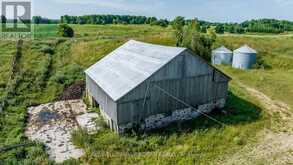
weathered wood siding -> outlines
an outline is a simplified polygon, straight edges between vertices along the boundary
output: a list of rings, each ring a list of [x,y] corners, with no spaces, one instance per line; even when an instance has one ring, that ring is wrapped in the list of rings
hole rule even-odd
[[[113,121],[115,125],[117,122],[117,103],[112,100],[95,82],[88,76],[86,76],[86,89],[89,90],[89,91],[91,95],[96,101],[99,105],[99,106]]]
[[[162,68],[156,73],[129,93],[117,101],[117,112],[118,124],[125,124],[130,122],[134,123],[138,123],[149,116],[164,113],[171,113],[175,110],[186,108],[183,104],[176,101],[159,90],[156,86],[158,86],[180,99],[196,107],[196,106],[218,100],[227,97],[228,85],[229,79],[216,70],[199,57],[193,56],[190,51],[186,51],[178,56],[168,64]]]

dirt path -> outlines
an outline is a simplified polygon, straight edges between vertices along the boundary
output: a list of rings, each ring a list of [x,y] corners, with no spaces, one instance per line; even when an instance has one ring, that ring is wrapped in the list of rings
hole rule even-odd
[[[247,86],[243,84],[239,84],[240,86],[249,92],[249,94],[257,98],[268,113],[273,116],[273,115],[277,115],[276,114],[280,116],[282,121],[285,121],[290,123],[290,125],[286,124],[286,128],[287,127],[293,128],[293,113],[288,105],[280,101],[276,101],[267,96],[263,93],[253,88]]]
[[[278,126],[278,130],[273,131],[268,129],[264,130],[258,135],[260,140],[255,144],[249,144],[247,145],[236,153],[224,158],[215,164],[235,165],[233,164],[242,165],[269,164],[270,165],[288,165],[293,164],[293,114],[289,106],[282,102],[273,100],[261,92],[255,89],[242,84],[238,84],[253,96],[257,98],[266,111],[274,118],[277,114],[282,127]],[[275,123],[273,118],[271,123],[273,128]]]

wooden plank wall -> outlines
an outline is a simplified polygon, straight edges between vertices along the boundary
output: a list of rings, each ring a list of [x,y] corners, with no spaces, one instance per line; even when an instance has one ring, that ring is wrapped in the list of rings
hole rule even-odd
[[[171,98],[153,86],[157,85],[171,94],[196,107],[196,106],[218,100],[227,97],[229,79],[224,76],[200,58],[192,55],[187,51],[186,51],[156,73],[151,77],[128,94],[118,101],[117,110],[118,124],[125,124],[129,122],[138,123],[149,116],[162,113],[171,114],[174,110],[186,108],[180,103]]]

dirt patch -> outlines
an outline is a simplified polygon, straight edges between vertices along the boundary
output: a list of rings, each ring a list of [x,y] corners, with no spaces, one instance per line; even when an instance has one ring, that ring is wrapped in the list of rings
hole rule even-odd
[[[98,117],[98,114],[94,113],[87,114],[86,107],[82,100],[71,100],[69,101],[63,101],[52,103],[45,104],[35,107],[31,107],[28,109],[29,117],[27,128],[25,132],[26,135],[29,139],[39,141],[45,144],[50,158],[58,162],[62,162],[70,158],[79,158],[84,154],[83,150],[77,148],[72,144],[71,139],[71,135],[72,131],[80,127],[88,129],[93,131],[98,129],[95,124],[94,119]]]
[[[59,98],[58,100],[62,101],[65,100],[70,100],[81,99],[84,91],[85,89],[85,81],[79,81],[77,82],[65,89],[65,90]]]
[[[243,84],[240,84],[241,87],[247,90],[250,94],[251,95],[257,98],[265,109],[267,110],[266,112],[273,116],[273,115],[278,114],[281,118],[281,120],[287,122],[287,127],[293,127],[293,114],[290,107],[285,103],[280,101],[273,100],[269,97],[267,96],[263,93],[253,88],[247,86]],[[291,124],[288,126],[289,122]]]

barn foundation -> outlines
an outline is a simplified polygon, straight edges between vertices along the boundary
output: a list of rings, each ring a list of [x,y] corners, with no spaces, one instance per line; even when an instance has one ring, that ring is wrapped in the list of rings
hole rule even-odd
[[[99,108],[100,110],[100,114],[101,116],[112,131],[118,132],[117,124],[114,123],[114,122],[105,112],[99,105],[99,103],[97,103],[93,96],[92,96],[88,90],[86,92],[86,98],[88,99],[90,106],[94,108],[95,107]]]
[[[144,120],[144,122],[139,125],[139,129],[143,131],[147,131],[150,130],[164,127],[174,122],[183,121],[194,119],[198,117],[203,113],[209,113],[213,110],[217,108],[222,109],[220,108],[224,108],[226,101],[226,99],[221,99],[214,102],[212,102],[198,106],[199,107],[195,110],[191,108],[181,109],[173,111],[171,115],[161,114],[150,116]],[[127,123],[129,124],[120,125],[118,129],[118,134],[122,134],[132,129],[136,125],[132,123]]]

